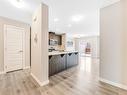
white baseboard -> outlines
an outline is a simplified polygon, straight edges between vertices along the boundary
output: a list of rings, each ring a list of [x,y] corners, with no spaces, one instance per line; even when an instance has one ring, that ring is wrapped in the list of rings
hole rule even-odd
[[[37,83],[41,86],[47,85],[49,82],[49,80],[43,82],[43,83],[38,80],[35,75],[31,73],[31,75]]]
[[[115,86],[119,88],[127,90],[127,86],[122,84],[113,82],[102,78],[99,78],[99,81],[109,84],[113,86]]]
[[[41,86],[45,86],[45,85],[49,84],[49,80],[44,81],[41,85]]]
[[[6,74],[7,73],[6,70],[2,72],[0,72],[0,76],[2,74]],[[30,69],[30,66],[25,66],[27,67],[23,67],[23,69]]]
[[[0,72],[0,75],[5,74],[7,73],[3,71],[4,72]]]
[[[30,66],[27,66],[22,69],[30,69]]]

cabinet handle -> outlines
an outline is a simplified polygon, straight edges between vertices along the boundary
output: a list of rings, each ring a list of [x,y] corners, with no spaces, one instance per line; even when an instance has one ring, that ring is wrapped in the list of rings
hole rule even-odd
[[[51,57],[53,56],[49,56],[49,59],[53,58]]]
[[[76,56],[78,53],[75,53]]]
[[[65,56],[63,55],[65,54],[61,54],[61,57]]]
[[[23,50],[18,51],[21,52],[23,52]]]
[[[71,53],[67,54],[70,56],[73,54]]]

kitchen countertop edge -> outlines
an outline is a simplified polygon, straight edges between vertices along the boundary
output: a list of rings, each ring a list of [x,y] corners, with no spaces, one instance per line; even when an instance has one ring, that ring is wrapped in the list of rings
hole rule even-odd
[[[78,53],[78,51],[66,51],[62,52],[49,52],[48,55],[50,56],[63,54],[74,53]]]

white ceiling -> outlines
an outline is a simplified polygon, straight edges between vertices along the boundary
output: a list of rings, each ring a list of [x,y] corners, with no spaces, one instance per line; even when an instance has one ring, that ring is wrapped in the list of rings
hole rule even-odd
[[[26,5],[22,8],[17,8],[14,6],[9,2],[11,0],[0,0],[0,16],[2,16],[17,20],[31,24],[31,18],[34,11],[38,5],[42,2],[43,2],[49,6],[49,31],[51,31],[59,33],[68,33],[73,36],[78,36],[78,35],[82,36],[93,35],[99,35],[99,12],[100,0],[24,0],[25,4]],[[73,16],[77,16],[81,18],[82,17],[81,21],[76,22],[71,20]]]

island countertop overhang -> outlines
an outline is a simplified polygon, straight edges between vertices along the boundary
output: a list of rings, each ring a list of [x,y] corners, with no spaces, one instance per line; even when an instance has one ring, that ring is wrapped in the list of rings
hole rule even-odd
[[[78,53],[78,51],[62,51],[64,52],[58,51],[52,51],[54,52],[49,52],[48,55],[50,56],[63,54],[76,53]]]

